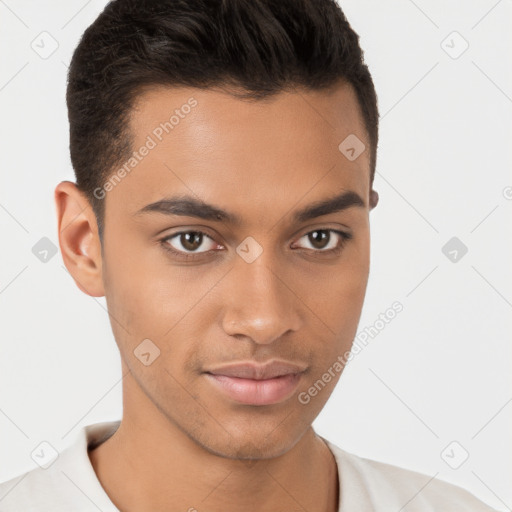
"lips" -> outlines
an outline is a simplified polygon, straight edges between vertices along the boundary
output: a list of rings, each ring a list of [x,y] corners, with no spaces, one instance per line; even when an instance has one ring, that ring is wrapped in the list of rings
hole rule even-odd
[[[283,361],[273,361],[266,364],[257,364],[250,362],[233,364],[209,370],[205,374],[212,384],[228,398],[242,404],[255,405],[270,405],[279,403],[290,397],[296,389],[303,374],[306,370],[305,366]]]
[[[307,368],[297,364],[281,361],[273,361],[265,364],[257,364],[249,362],[245,363],[232,364],[207,371],[207,373],[215,375],[222,375],[230,377],[258,380],[271,379],[277,377],[301,373]]]

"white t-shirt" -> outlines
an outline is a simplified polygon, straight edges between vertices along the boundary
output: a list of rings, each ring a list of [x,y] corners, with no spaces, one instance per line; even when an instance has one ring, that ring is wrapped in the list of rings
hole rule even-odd
[[[395,466],[363,458],[342,449],[325,440],[335,457],[338,468],[339,480],[340,512],[497,512],[464,489],[419,473]],[[91,464],[87,451],[88,446],[96,446],[110,437],[119,428],[120,420],[109,422],[95,423],[82,428],[72,444],[63,450],[51,464],[46,463],[46,469],[38,467],[0,484],[0,512],[119,512],[102,487]]]

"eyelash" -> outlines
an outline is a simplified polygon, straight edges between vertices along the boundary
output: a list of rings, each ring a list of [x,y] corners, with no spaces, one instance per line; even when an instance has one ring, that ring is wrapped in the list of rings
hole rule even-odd
[[[166,241],[187,233],[194,233],[201,234],[213,240],[207,233],[198,229],[188,230],[177,232],[160,240],[162,247],[179,259],[188,261],[193,260],[203,257],[211,251],[207,251],[198,253],[188,253],[176,250],[169,245]],[[340,241],[335,248],[327,250],[304,249],[304,250],[316,253],[334,255],[339,253],[344,248],[346,243],[353,238],[353,234],[330,228],[326,228],[324,229],[315,229],[302,235],[301,238],[317,231],[327,231],[340,235]]]

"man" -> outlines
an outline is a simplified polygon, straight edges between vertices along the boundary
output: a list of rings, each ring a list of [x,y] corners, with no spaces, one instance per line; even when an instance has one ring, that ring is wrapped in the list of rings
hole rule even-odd
[[[370,256],[369,212],[379,203],[373,186],[378,138],[378,110],[374,87],[355,34],[333,0],[117,0],[110,3],[83,36],[70,64],[67,98],[70,124],[70,154],[78,183],[62,182],[55,189],[60,245],[64,262],[80,290],[93,297],[105,296],[123,370],[123,419],[84,427],[75,442],[47,467],[33,470],[0,486],[0,511],[235,511],[269,512],[303,510],[312,512],[393,511],[488,511],[493,510],[465,490],[418,473],[356,456],[318,436],[311,426],[339,380],[358,325],[368,279]]]

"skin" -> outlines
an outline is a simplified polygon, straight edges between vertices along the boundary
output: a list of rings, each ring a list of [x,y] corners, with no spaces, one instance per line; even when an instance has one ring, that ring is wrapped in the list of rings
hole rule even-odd
[[[55,189],[60,245],[64,262],[77,285],[86,295],[106,297],[113,333],[121,354],[123,377],[123,418],[117,433],[88,454],[95,472],[113,503],[124,512],[207,510],[269,512],[286,510],[337,511],[339,504],[337,467],[332,453],[311,426],[338,382],[341,371],[306,405],[296,396],[307,389],[350,348],[357,330],[366,290],[370,260],[369,213],[379,199],[369,182],[369,145],[355,95],[350,85],[338,84],[326,92],[284,92],[265,102],[245,102],[217,89],[155,88],[141,94],[131,114],[130,129],[135,137],[133,148],[140,148],[155,128],[192,97],[199,103],[122,181],[106,194],[104,244],[102,252],[96,220],[88,201],[72,182],[61,182]],[[237,403],[217,390],[202,371],[232,362],[249,361],[262,362],[275,358],[308,366],[294,395],[278,404],[260,406]],[[241,225],[159,213],[134,214],[145,205],[177,193],[187,193],[241,216]],[[292,217],[296,210],[345,190],[356,191],[364,200],[364,207],[353,207],[297,224]],[[163,237],[196,228],[206,232],[197,260],[186,262],[165,251]],[[316,229],[339,229],[353,234],[338,254],[327,255],[307,235]],[[356,134],[367,147],[355,161],[349,161],[337,147],[350,134]],[[143,339],[150,339],[160,349],[160,356],[146,367],[133,353]],[[250,235],[264,250],[250,265],[235,250]],[[177,236],[171,245],[184,253],[192,251]],[[340,239],[333,231],[327,248],[336,246]]]

